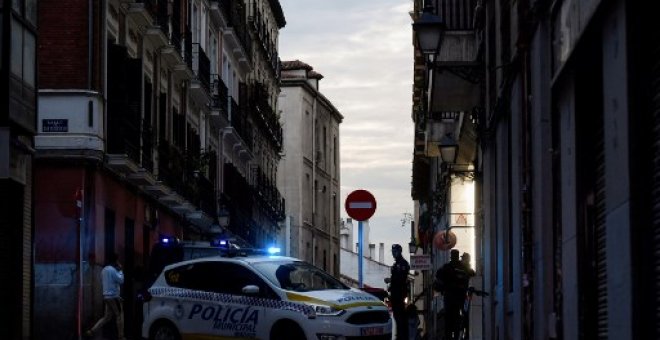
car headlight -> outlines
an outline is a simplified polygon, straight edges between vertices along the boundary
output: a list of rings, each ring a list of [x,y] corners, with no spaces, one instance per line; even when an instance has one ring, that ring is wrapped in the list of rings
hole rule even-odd
[[[317,316],[337,316],[341,315],[346,311],[337,309],[331,306],[326,305],[312,304],[308,304],[312,307],[313,307],[315,312]]]

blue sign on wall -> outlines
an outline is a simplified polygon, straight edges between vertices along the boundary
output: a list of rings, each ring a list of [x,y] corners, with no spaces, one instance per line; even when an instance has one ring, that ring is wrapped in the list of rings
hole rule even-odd
[[[68,132],[68,119],[42,119],[42,132]]]

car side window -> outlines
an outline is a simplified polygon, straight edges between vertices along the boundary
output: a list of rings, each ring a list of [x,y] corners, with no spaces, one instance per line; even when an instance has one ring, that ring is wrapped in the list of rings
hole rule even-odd
[[[222,271],[224,279],[223,285],[226,289],[226,293],[236,295],[245,295],[242,291],[243,288],[248,285],[254,285],[258,287],[260,291],[258,295],[259,297],[277,299],[278,297],[266,283],[261,278],[248,268],[234,263],[219,263],[222,267]]]
[[[171,269],[165,272],[165,278],[168,285],[181,288],[196,289],[197,275],[196,264],[188,264]]]
[[[248,285],[254,285],[259,287],[260,291],[257,297],[276,299],[280,299],[267,284],[257,275],[249,269],[238,264],[224,262],[210,261],[208,262],[201,262],[180,266],[172,269],[165,272],[165,278],[168,284],[175,287],[204,291],[226,294],[237,295],[245,295],[241,290]]]

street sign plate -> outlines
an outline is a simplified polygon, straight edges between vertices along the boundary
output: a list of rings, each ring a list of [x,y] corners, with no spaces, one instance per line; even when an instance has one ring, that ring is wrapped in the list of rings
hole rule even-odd
[[[365,190],[355,190],[348,195],[345,202],[345,209],[348,215],[352,218],[358,221],[363,221],[367,220],[372,217],[376,210],[376,206],[377,206],[375,198],[371,193]]]
[[[427,270],[431,269],[431,258],[429,254],[418,254],[420,255],[411,254],[410,257],[410,266],[411,270]]]

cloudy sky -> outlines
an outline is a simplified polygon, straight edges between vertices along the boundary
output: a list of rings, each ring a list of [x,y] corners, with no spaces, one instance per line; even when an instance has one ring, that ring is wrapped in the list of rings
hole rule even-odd
[[[402,226],[403,213],[413,213],[413,205],[410,194],[413,141],[413,124],[411,118],[413,57],[410,12],[413,0],[280,0],[287,23],[280,33],[279,51],[282,61],[298,59],[308,64],[324,76],[319,89],[337,108],[345,118],[340,127],[342,208],[346,197],[353,190],[364,189],[373,193],[378,203],[377,211],[370,221],[372,243],[384,242],[386,246],[386,263],[391,264],[392,258],[389,252],[391,243],[401,243],[407,256],[407,244],[410,240],[410,225]],[[348,217],[342,209],[342,217]]]

